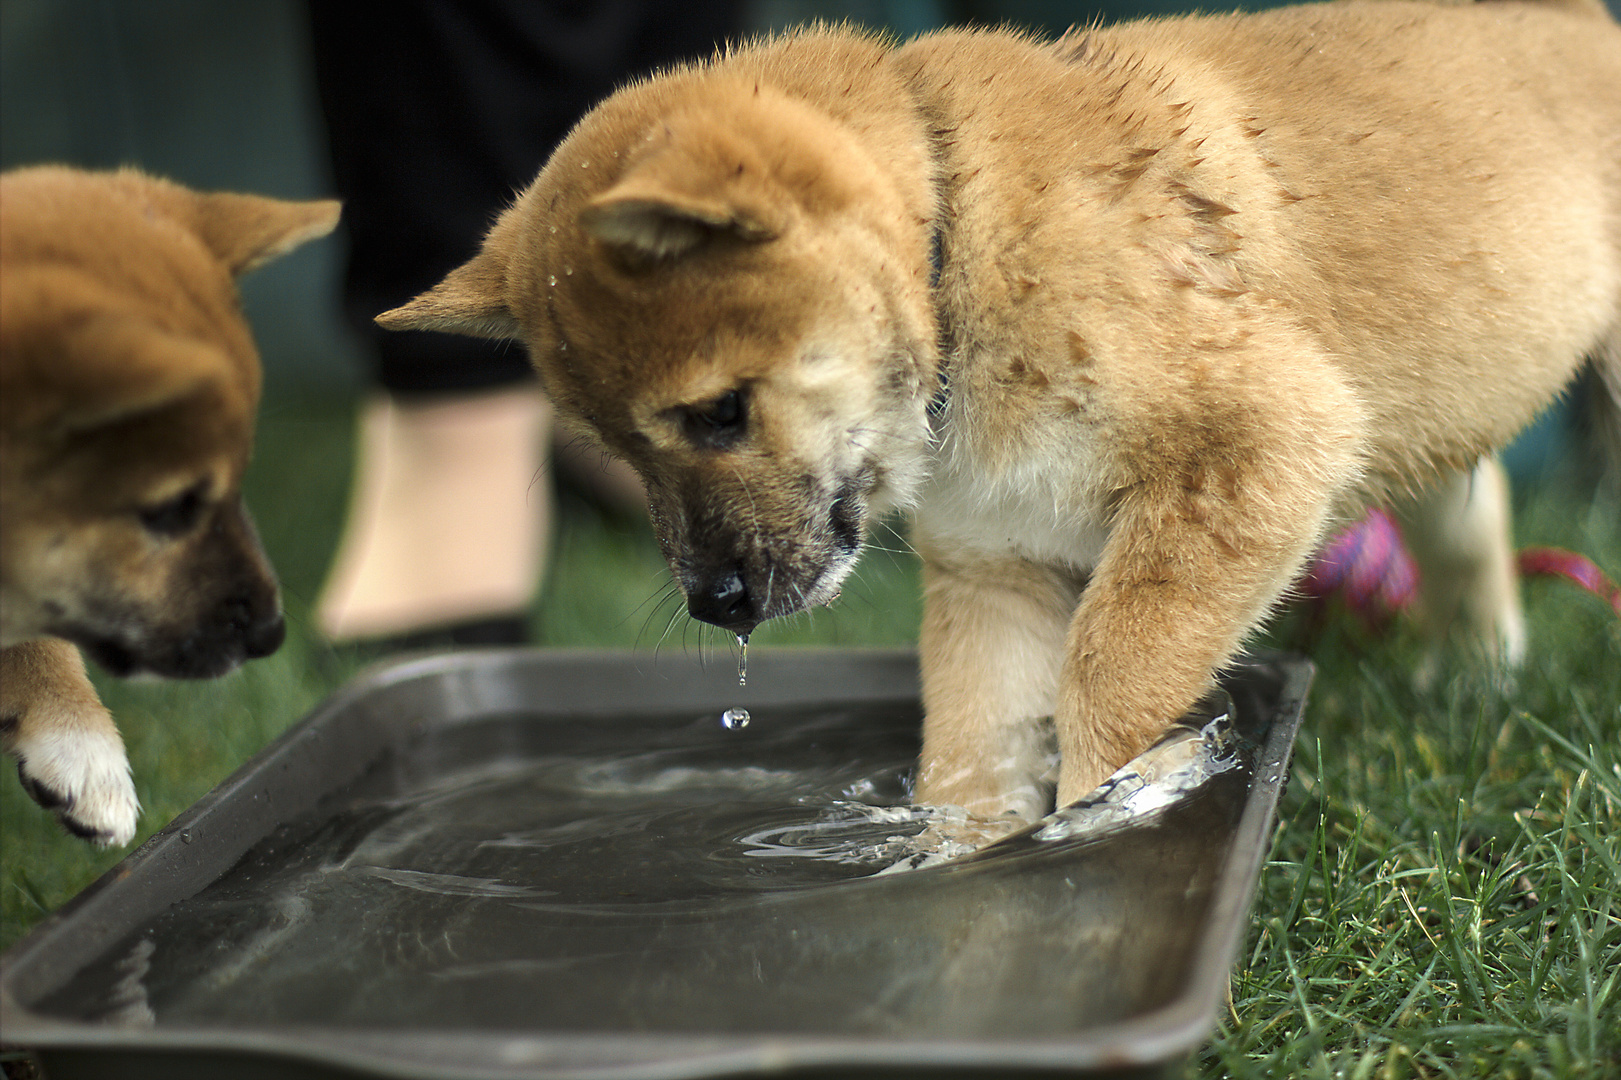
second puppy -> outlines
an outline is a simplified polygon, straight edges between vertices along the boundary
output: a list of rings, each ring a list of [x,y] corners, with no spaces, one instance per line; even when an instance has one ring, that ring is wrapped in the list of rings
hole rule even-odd
[[[137,172],[91,173],[63,167],[35,167],[0,176],[0,616],[0,733],[28,792],[76,834],[102,845],[127,843],[135,833],[138,805],[122,740],[87,677],[79,649],[112,674],[210,678],[277,649],[284,634],[277,584],[240,497],[260,390],[259,358],[238,302],[237,276],[334,228],[340,210],[334,201],[293,203],[247,195],[199,193]]]

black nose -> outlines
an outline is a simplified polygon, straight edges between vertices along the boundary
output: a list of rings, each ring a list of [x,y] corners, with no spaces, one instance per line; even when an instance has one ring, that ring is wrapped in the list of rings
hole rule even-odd
[[[244,638],[244,646],[246,654],[249,658],[261,658],[273,654],[283,644],[285,637],[285,621],[280,615],[261,623],[251,629]]]
[[[285,622],[272,592],[268,597],[245,594],[233,597],[224,604],[222,614],[226,635],[239,641],[246,659],[260,658],[273,654],[282,644],[285,638]]]
[[[760,621],[753,598],[741,574],[734,570],[720,572],[701,585],[690,590],[687,596],[689,614],[694,618],[709,623],[738,634],[748,634]]]

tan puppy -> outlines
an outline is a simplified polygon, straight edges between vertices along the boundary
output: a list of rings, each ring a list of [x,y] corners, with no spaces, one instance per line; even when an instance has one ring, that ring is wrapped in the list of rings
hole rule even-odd
[[[1006,32],[942,32],[899,47],[845,30],[818,30],[759,44],[623,89],[590,114],[494,228],[477,258],[380,323],[523,339],[562,415],[580,418],[646,479],[657,533],[694,616],[738,632],[836,596],[874,512],[911,506],[927,585],[921,647],[926,725],[916,798],[993,815],[1042,813],[1040,717],[1054,717],[1062,759],[1058,799],[1075,800],[1140,751],[1189,706],[1286,593],[1327,527],[1372,500],[1431,489],[1407,508],[1439,618],[1460,603],[1493,648],[1522,649],[1497,470],[1485,460],[1555,396],[1588,357],[1621,366],[1621,31],[1595,2],[1455,6],[1358,2],[1120,25],[1044,43]]]
[[[277,586],[240,499],[260,385],[259,359],[239,307],[234,277],[334,227],[339,207],[333,202],[290,203],[236,194],[201,194],[129,170],[105,175],[42,166],[0,177],[0,689],[0,732],[29,793],[76,834],[102,844],[126,844],[134,834],[138,806],[121,739],[87,678],[76,644],[111,673],[211,678],[276,649],[284,636]]]

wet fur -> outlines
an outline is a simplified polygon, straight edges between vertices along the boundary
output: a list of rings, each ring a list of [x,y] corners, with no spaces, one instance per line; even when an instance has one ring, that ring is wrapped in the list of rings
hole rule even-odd
[[[214,677],[279,646],[283,631],[277,584],[239,497],[260,389],[259,361],[234,288],[236,276],[333,228],[339,208],[333,202],[289,203],[247,195],[198,193],[133,171],[94,173],[41,166],[0,175],[0,512],[0,733],[29,793],[75,833],[101,844],[127,844],[135,830],[138,806],[121,739],[86,675],[80,649],[113,674]]]
[[[1043,42],[1008,32],[945,31],[900,46],[837,28],[773,39],[624,89],[591,113],[499,222],[474,260],[380,323],[524,340],[562,414],[580,421],[646,479],[657,534],[694,615],[737,631],[834,596],[871,517],[892,505],[911,509],[927,589],[920,647],[927,722],[916,797],[989,814],[1043,812],[1041,717],[1054,717],[1062,760],[1058,800],[1073,801],[1142,749],[1187,708],[1281,600],[1327,529],[1377,499],[1400,503],[1429,583],[1427,615],[1437,631],[1460,618],[1487,650],[1511,662],[1524,650],[1500,472],[1490,456],[1566,386],[1590,356],[1616,361],[1621,333],[1621,31],[1596,2],[1442,5],[1350,1],[1252,14],[1142,21]]]

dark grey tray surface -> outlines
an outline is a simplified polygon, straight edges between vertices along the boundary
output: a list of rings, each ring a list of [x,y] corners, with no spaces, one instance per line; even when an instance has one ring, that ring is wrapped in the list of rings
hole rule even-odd
[[[1242,933],[1310,677],[1306,661],[1265,658],[1238,667],[1208,710],[1091,801],[973,854],[917,869],[880,870],[919,863],[917,835],[942,824],[906,802],[920,719],[914,654],[887,650],[757,650],[743,690],[725,664],[643,654],[501,649],[424,658],[372,671],[345,688],[13,948],[0,971],[0,1023],[6,1042],[36,1051],[54,1080],[80,1075],[336,1075],[589,1078],[799,1074],[1014,1073],[1152,1068],[1186,1054],[1208,1035]],[[726,730],[719,712],[742,704],[754,715],[747,729]]]

